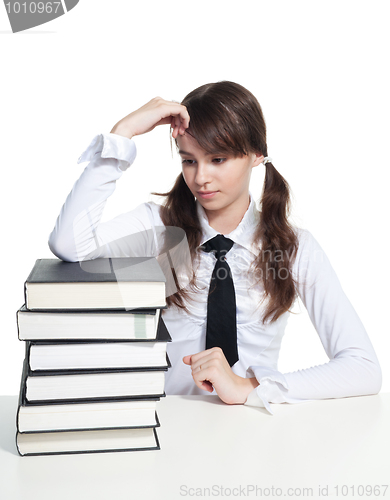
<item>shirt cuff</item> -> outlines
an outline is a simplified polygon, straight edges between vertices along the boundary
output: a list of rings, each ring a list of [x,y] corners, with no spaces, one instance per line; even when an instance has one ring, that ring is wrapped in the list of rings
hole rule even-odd
[[[95,155],[99,154],[103,158],[113,158],[119,161],[121,170],[126,170],[134,161],[137,153],[134,141],[126,137],[110,133],[108,134],[99,134],[95,136],[89,146],[80,156],[77,163],[79,164],[93,159]]]
[[[272,416],[273,414],[269,403],[281,403],[286,402],[286,400],[283,393],[288,390],[288,385],[284,376],[276,370],[266,367],[257,366],[252,366],[248,368],[246,376],[250,378],[255,376],[259,384],[248,396],[245,405],[259,407],[264,407]]]

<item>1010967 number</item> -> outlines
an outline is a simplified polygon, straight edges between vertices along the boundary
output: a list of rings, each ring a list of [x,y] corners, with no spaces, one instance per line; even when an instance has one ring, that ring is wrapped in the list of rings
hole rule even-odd
[[[336,491],[336,497],[342,496],[346,496],[350,497],[351,496],[362,497],[366,498],[370,496],[385,496],[387,490],[389,485],[343,485],[339,486],[339,485],[334,487]]]
[[[25,13],[23,14],[29,13],[33,14],[38,13],[38,14],[47,13],[47,14],[56,13],[62,2],[29,2],[27,5],[27,2],[22,3],[20,2],[15,2],[13,3],[9,2],[5,4],[5,5],[9,14],[14,13],[14,14]]]

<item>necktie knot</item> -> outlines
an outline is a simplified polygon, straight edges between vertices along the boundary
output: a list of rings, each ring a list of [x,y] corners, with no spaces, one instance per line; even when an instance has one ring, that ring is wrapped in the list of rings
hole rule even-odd
[[[215,252],[215,255],[218,261],[225,256],[227,252],[229,252],[232,247],[234,243],[231,239],[227,238],[224,235],[220,234],[204,243],[201,247],[202,250],[208,253],[211,252]]]

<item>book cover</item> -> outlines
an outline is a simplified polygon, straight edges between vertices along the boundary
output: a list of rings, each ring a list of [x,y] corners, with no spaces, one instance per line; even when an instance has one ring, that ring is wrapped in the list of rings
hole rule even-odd
[[[114,341],[133,340],[153,341],[156,337],[161,312],[160,308],[151,309],[123,310],[106,310],[100,309],[92,311],[78,310],[65,310],[35,311],[29,310],[23,305],[16,313],[18,336],[19,340],[53,340],[57,341],[68,340],[105,340]]]
[[[167,369],[170,365],[166,352],[168,342],[172,340],[162,318],[160,316],[156,339],[146,339],[148,340],[134,339],[128,341],[118,340],[113,341],[104,339],[90,340],[26,341],[26,356],[28,360],[30,369],[35,372],[74,370],[102,370],[153,369]]]
[[[166,307],[165,292],[165,277],[156,259],[147,257],[133,257],[131,258],[111,258],[77,262],[65,262],[59,259],[38,259],[25,283],[25,304],[27,309],[34,310],[61,310],[130,309]]]
[[[16,445],[19,455],[24,456],[49,455],[89,453],[118,452],[130,451],[159,450],[160,448],[156,430],[153,426],[153,428],[88,430],[84,431],[57,432],[35,433],[16,433]]]
[[[148,368],[144,369],[90,370],[69,370],[32,372],[28,366],[28,360],[26,356],[24,364],[23,373],[26,400],[31,404],[48,404],[52,402],[65,403],[74,400],[78,402],[103,401],[108,399],[120,401],[129,399],[152,398],[159,398],[165,396],[164,388],[165,384],[165,372],[171,365],[168,357],[168,366],[164,368],[152,369]]]

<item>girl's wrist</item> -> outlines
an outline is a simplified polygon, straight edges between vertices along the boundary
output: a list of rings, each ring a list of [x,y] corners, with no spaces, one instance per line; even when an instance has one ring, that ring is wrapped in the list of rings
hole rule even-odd
[[[255,377],[251,378],[246,378],[240,377],[240,383],[241,387],[240,392],[240,399],[242,399],[243,400],[238,403],[244,404],[246,401],[249,395],[259,384],[256,378]]]
[[[128,127],[124,127],[121,123],[122,122],[118,122],[112,129],[110,133],[116,134],[119,135],[126,137],[130,139],[135,135]]]

